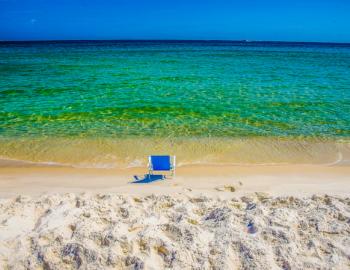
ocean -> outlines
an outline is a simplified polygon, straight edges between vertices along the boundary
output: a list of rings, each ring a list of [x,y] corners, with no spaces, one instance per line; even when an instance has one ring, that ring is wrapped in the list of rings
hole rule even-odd
[[[261,42],[197,41],[55,41],[49,42],[0,42],[0,158],[19,160],[37,163],[54,163],[72,166],[112,168],[144,165],[149,154],[175,154],[180,164],[318,164],[333,164],[350,161],[350,44]]]

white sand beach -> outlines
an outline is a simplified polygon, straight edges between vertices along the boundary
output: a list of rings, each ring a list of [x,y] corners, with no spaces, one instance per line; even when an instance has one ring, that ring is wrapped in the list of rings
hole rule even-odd
[[[178,169],[176,178],[144,184],[130,184],[133,175],[145,173],[144,168],[132,168],[123,170],[81,169],[54,167],[33,167],[10,163],[0,169],[0,269],[350,269],[350,168],[346,166],[313,166],[309,165],[281,166],[185,166]]]
[[[262,165],[232,166],[219,166],[201,165],[181,166],[177,168],[176,177],[165,181],[157,181],[147,184],[131,184],[135,175],[142,177],[147,171],[145,167],[140,167],[120,169],[95,169],[46,166],[17,162],[0,160],[0,198],[13,197],[19,195],[26,195],[35,196],[44,194],[80,192],[93,192],[97,193],[114,192],[121,194],[130,194],[149,195],[153,194],[164,195],[180,194],[191,190],[191,194],[199,194],[225,196],[242,196],[254,192],[266,192],[272,195],[312,196],[313,194],[350,196],[350,168],[347,164],[340,166],[310,165],[292,165],[266,166]],[[231,185],[235,186],[235,192],[228,194],[218,191],[225,185]]]

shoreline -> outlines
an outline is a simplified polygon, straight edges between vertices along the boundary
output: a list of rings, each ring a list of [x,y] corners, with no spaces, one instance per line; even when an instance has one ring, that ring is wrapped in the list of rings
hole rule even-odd
[[[230,138],[223,137],[201,138],[157,138],[153,137],[125,138],[116,139],[110,138],[37,138],[0,138],[0,167],[13,166],[57,166],[81,168],[103,168],[110,169],[117,168],[140,167],[146,166],[148,156],[154,154],[163,154],[176,155],[179,167],[196,164],[213,166],[214,165],[244,166],[248,165],[294,165],[303,164],[330,165],[341,164],[350,165],[350,143],[349,138],[296,138],[262,137]]]

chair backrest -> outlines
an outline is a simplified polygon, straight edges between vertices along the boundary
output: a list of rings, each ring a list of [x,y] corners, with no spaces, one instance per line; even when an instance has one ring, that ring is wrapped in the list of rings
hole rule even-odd
[[[150,156],[150,162],[153,170],[164,171],[172,170],[171,169],[171,165],[170,156]]]

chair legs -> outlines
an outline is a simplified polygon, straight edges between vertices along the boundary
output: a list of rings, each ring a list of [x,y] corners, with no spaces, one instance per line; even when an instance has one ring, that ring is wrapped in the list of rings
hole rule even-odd
[[[172,179],[175,178],[175,171],[173,170],[171,170],[171,174],[166,174],[168,175],[162,174],[161,177],[162,175],[162,180],[164,180],[169,177]],[[147,177],[150,179],[153,174],[153,170],[149,170]]]

